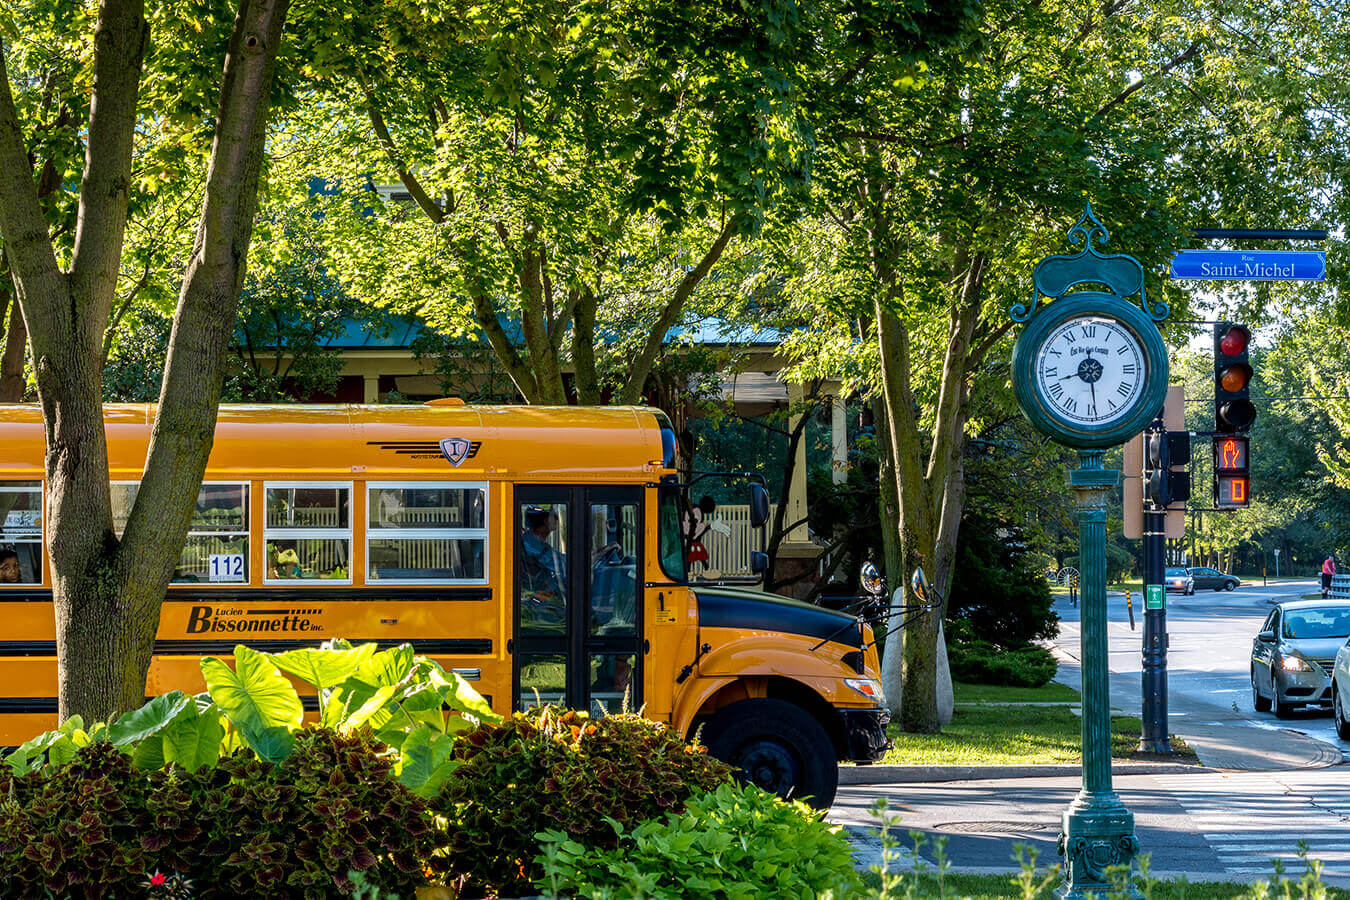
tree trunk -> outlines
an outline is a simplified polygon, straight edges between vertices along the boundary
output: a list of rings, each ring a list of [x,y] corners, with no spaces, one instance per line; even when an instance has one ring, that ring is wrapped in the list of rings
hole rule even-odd
[[[0,225],[31,340],[46,431],[47,547],[51,555],[57,643],[59,715],[102,721],[143,702],[147,672],[165,590],[182,549],[211,446],[221,374],[254,216],[272,73],[288,0],[242,0],[225,61],[216,129],[196,245],[184,279],[144,477],[122,541],[113,534],[102,402],[101,343],[112,307],[125,229],[139,79],[149,36],[142,5],[134,0],[103,0],[95,33],[94,85],[75,246],[68,275],[57,266],[5,71],[0,71]]]
[[[28,337],[20,304],[16,298],[7,298],[8,306],[8,327],[6,332],[3,352],[0,356],[0,402],[11,403],[20,402],[23,398],[27,385],[25,375],[25,359]],[[5,314],[0,309],[0,318]]]

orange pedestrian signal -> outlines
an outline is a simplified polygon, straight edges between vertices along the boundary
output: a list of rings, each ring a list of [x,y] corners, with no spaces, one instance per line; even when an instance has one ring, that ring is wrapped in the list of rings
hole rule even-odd
[[[1249,477],[1245,475],[1220,475],[1218,479],[1218,494],[1215,505],[1221,508],[1244,508],[1249,506]]]
[[[1214,504],[1216,508],[1244,508],[1250,505],[1249,440],[1245,435],[1217,435],[1213,437]]]

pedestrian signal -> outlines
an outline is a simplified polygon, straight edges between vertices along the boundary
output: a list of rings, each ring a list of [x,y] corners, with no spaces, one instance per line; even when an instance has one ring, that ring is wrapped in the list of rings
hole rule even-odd
[[[1249,439],[1243,435],[1217,435],[1213,438],[1214,480],[1214,505],[1218,508],[1244,508],[1250,506]]]

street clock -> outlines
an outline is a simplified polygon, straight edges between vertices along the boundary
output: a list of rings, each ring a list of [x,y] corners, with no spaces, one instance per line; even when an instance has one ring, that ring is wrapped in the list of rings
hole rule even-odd
[[[1014,346],[1011,375],[1019,407],[1037,429],[1057,442],[1083,450],[1120,445],[1144,429],[1161,411],[1169,378],[1166,348],[1153,317],[1125,298],[1136,292],[1144,303],[1142,266],[1129,256],[1100,254],[1090,245],[1099,230],[1104,242],[1105,231],[1087,211],[1084,216],[1096,227],[1086,230],[1081,221],[1069,235],[1081,232],[1088,245],[1079,255],[1048,257],[1037,266],[1034,278],[1036,299],[1019,319],[1020,305],[1013,310],[1013,319],[1027,322]],[[1041,295],[1054,299],[1037,309]],[[1107,289],[1070,290],[1081,285]]]

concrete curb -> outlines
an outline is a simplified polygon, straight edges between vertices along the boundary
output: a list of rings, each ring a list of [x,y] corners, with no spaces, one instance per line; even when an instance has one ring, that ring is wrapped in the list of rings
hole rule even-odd
[[[1080,774],[1082,765],[1075,763],[1063,764],[1023,765],[892,765],[844,766],[839,768],[839,785],[858,785],[963,781],[1045,777],[1066,777]],[[1159,775],[1205,773],[1213,773],[1221,770],[1198,765],[1160,762],[1123,762],[1112,765],[1112,775]]]

